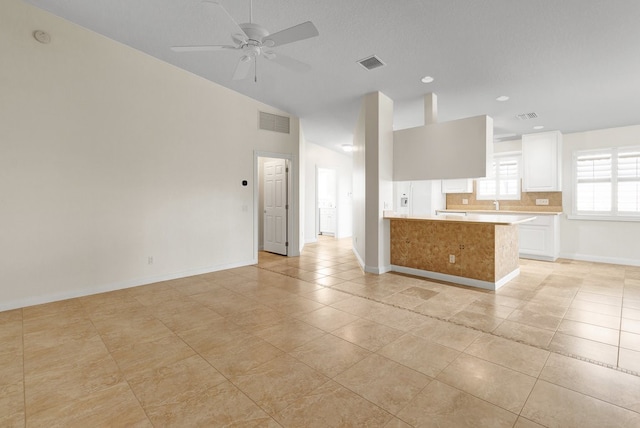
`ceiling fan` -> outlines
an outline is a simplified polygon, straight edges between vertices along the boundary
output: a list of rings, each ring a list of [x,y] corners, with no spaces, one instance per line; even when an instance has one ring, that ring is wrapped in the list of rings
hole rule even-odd
[[[175,52],[194,52],[228,50],[240,51],[242,55],[237,64],[233,76],[233,80],[242,80],[247,76],[252,66],[257,70],[257,58],[261,56],[282,66],[300,72],[304,72],[310,69],[309,65],[290,57],[281,54],[277,54],[270,49],[283,45],[318,36],[319,32],[312,22],[308,21],[274,33],[270,33],[263,27],[252,22],[252,0],[250,0],[250,22],[238,24],[217,1],[202,0],[202,3],[214,7],[232,23],[234,30],[231,36],[235,45],[211,45],[177,46],[170,47]],[[257,82],[257,71],[255,71],[253,80]]]

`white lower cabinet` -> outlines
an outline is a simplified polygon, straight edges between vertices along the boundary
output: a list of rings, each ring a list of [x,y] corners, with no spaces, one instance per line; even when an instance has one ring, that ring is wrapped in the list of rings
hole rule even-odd
[[[323,235],[330,235],[335,236],[336,228],[336,208],[320,208],[319,232]]]
[[[554,261],[558,258],[559,252],[559,215],[538,215],[535,220],[525,223],[519,225],[519,257],[539,260]]]

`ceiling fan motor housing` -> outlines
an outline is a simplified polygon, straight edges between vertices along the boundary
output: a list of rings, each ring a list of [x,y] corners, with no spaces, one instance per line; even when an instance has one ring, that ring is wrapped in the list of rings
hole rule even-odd
[[[238,26],[245,32],[246,36],[249,41],[254,41],[262,43],[263,38],[269,35],[269,33],[266,29],[261,26],[257,24],[251,23],[243,23]]]
[[[233,38],[240,44],[240,48],[244,51],[246,55],[254,57],[261,55],[262,51],[264,37],[268,36],[269,32],[258,24],[249,23],[238,24],[247,37],[234,36]]]

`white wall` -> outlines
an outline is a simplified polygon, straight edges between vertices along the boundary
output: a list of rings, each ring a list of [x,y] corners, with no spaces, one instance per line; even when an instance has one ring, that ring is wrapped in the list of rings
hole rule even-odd
[[[316,195],[316,168],[323,168],[336,170],[337,192],[336,203],[337,207],[336,238],[342,238],[352,236],[352,225],[353,217],[352,206],[353,178],[352,157],[309,142],[306,144],[305,179],[305,221],[304,234],[306,243],[317,242],[316,228],[317,224]]]
[[[297,193],[298,197],[293,199],[299,204],[298,208],[299,232],[298,251],[296,255],[299,255],[303,249],[306,237],[305,226],[307,221],[306,216],[307,203],[306,190],[306,177],[307,169],[306,165],[307,153],[307,144],[302,126],[300,126],[299,133],[299,139],[298,143],[299,151],[298,158],[300,162],[298,170],[299,171],[298,182],[299,189]]]
[[[569,219],[563,216],[561,220],[561,257],[583,260],[634,265],[640,265],[640,222],[593,221]],[[563,135],[563,208],[566,213],[570,212],[572,206],[573,188],[572,167],[572,151],[617,146],[640,146],[640,125],[632,126]]]
[[[571,213],[573,192],[572,163],[572,154],[574,150],[584,150],[620,146],[640,146],[640,125],[632,126],[615,128],[568,134],[563,134],[563,156],[562,173],[563,209],[564,213],[560,221],[561,245],[560,256],[564,258],[610,263],[632,265],[640,265],[640,227],[640,222],[592,221],[586,220],[568,219],[566,215]],[[521,151],[521,139],[495,143],[494,149],[496,153],[503,152]]]
[[[365,139],[366,135],[365,129],[366,117],[366,104],[363,100],[360,112],[354,130],[352,158],[353,176],[353,200],[352,204],[353,216],[352,228],[353,226],[352,241],[355,255],[358,259],[360,264],[364,266],[366,242],[366,206],[365,206],[367,194],[366,179]]]
[[[86,30],[16,0],[0,2],[0,49],[4,58],[0,73],[2,89],[0,112],[0,310],[241,265],[255,262],[257,208],[254,204],[254,151],[289,154],[299,169],[299,119],[291,117],[291,135],[257,130],[257,110],[285,114],[279,111]],[[36,29],[46,29],[53,37],[49,45],[38,44],[30,34]],[[299,230],[296,223],[292,242],[297,249]],[[299,194],[297,173],[294,169],[295,193]]]
[[[392,100],[382,93],[378,93],[378,168],[378,208],[376,216],[378,235],[377,264],[377,269],[380,274],[390,270],[390,222],[383,219],[384,210],[393,208],[394,141],[393,120],[393,111],[394,105]]]
[[[383,209],[392,209],[393,203],[393,102],[381,92],[367,94],[363,99],[362,107],[354,133],[353,173],[354,177],[353,190],[354,232],[353,241],[356,255],[366,271],[374,273],[382,273],[389,269],[389,228],[388,221],[383,220]]]

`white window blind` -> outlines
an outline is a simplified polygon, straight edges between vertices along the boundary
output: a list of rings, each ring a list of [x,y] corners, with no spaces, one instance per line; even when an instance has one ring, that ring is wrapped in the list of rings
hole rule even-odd
[[[492,169],[491,178],[479,179],[477,182],[477,199],[482,200],[520,200],[520,179],[521,175],[520,168],[520,156],[510,156],[508,157],[496,157],[492,164]]]
[[[577,199],[577,210],[581,212],[607,212],[611,210],[612,168],[612,157],[611,153],[599,153],[578,155],[576,161]]]
[[[574,153],[574,214],[599,217],[606,219],[626,217],[640,217],[640,148],[614,148],[596,151],[579,151]]]
[[[621,151],[618,155],[617,176],[618,182],[617,207],[619,212],[624,213],[640,214],[640,150],[635,151]]]

